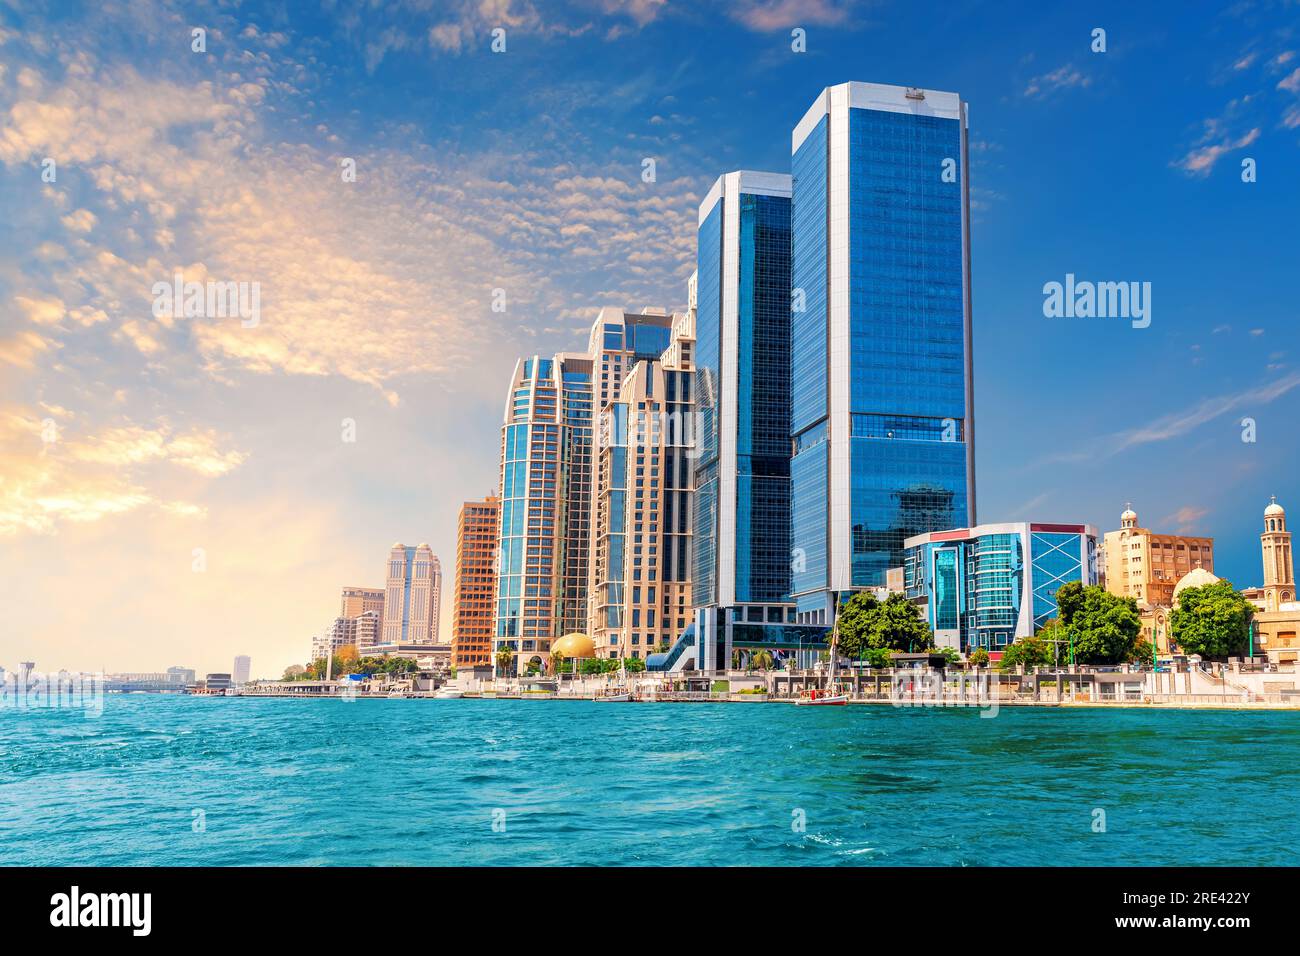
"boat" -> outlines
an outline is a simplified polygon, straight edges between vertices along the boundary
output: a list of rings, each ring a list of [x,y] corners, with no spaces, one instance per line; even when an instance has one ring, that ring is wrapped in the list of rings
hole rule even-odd
[[[810,706],[814,705],[829,706],[846,705],[848,701],[848,696],[841,694],[835,695],[801,697],[795,701],[797,706]]]
[[[401,699],[406,697],[406,695],[403,691],[395,690],[388,693],[387,696],[390,699]]]
[[[832,628],[827,686],[828,690],[824,692],[814,689],[795,701],[796,706],[842,706],[847,704],[848,699],[847,695],[829,692],[834,684],[837,655],[838,633],[838,614],[837,619]]]
[[[630,702],[634,699],[630,693],[622,692],[616,692],[603,695],[595,698],[596,702]]]
[[[434,695],[435,699],[459,699],[463,697],[463,691],[454,688],[444,687],[437,690]]]

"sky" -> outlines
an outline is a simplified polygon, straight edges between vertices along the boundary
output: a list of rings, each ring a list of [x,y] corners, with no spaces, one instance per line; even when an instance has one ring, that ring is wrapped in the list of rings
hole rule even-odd
[[[976,452],[979,520],[1082,521],[1113,530],[1127,501],[1149,528],[1215,536],[1217,572],[1241,587],[1261,582],[1258,536],[1269,496],[1300,509],[1296,432],[1300,377],[1295,285],[1300,253],[1300,8],[1294,2],[1191,3],[1174,16],[1154,5],[776,0],[729,2],[478,0],[182,4],[158,0],[34,3],[0,0],[0,377],[0,665],[118,671],[229,670],[234,654],[251,654],[254,676],[278,676],[335,617],[341,585],[382,586],[388,546],[428,541],[443,561],[443,633],[449,636],[457,509],[496,488],[502,406],[516,357],[580,348],[600,306],[684,308],[699,202],[719,173],[741,168],[789,172],[790,131],[823,87],[852,79],[959,92],[970,104]],[[1078,280],[1150,282],[1151,323],[1044,315],[1044,284]],[[154,283],[184,279],[258,283],[259,319],[156,315]]]

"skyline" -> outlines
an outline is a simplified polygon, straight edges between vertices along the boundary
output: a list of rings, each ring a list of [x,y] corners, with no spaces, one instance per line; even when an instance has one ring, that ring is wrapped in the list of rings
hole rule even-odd
[[[1300,499],[1292,449],[1299,377],[1285,276],[1300,199],[1289,177],[1300,118],[1296,27],[1254,18],[1279,6],[1247,4],[1211,24],[1157,23],[1116,5],[1084,16],[964,7],[923,39],[900,6],[748,3],[715,19],[649,2],[605,16],[594,2],[510,15],[506,54],[486,53],[488,21],[467,4],[451,31],[439,14],[378,15],[333,33],[308,14],[283,22],[264,10],[208,16],[208,59],[189,54],[189,20],[155,4],[156,21],[116,8],[49,21],[4,12],[0,74],[0,211],[17,225],[0,243],[0,457],[0,575],[21,595],[2,663],[35,658],[39,667],[144,670],[180,662],[205,672],[243,652],[279,672],[331,618],[341,586],[383,587],[379,567],[391,541],[429,541],[444,563],[452,559],[459,505],[495,488],[501,410],[516,358],[577,347],[600,307],[682,309],[695,251],[696,208],[716,176],[736,168],[789,171],[789,131],[822,87],[851,80],[953,89],[971,103],[973,296],[979,521],[1050,519],[1114,528],[1128,500],[1154,530],[1215,536],[1216,571],[1240,587],[1259,583],[1258,537],[1264,503]],[[261,282],[262,334],[235,321],[162,320],[149,313],[150,287],[180,271],[188,278]],[[1153,324],[1142,330],[1112,319],[1046,319],[1042,286],[1066,278],[1152,282]],[[610,85],[612,62],[671,49],[682,62]],[[1259,182],[1242,184],[1237,165],[1246,154],[1259,161]],[[807,27],[809,53],[789,51],[789,26]],[[57,158],[58,182],[39,188],[42,157]],[[357,182],[341,183],[335,161],[356,157]],[[1107,53],[1089,53],[1089,30],[1107,27]],[[1041,354],[1086,371],[1067,383]],[[1239,418],[1254,417],[1259,441],[1242,443]],[[1232,58],[1186,39],[1202,29]],[[975,21],[989,42],[972,45],[960,27]],[[642,183],[642,158],[657,159],[658,181]],[[39,440],[46,418],[62,433],[51,446]],[[497,287],[511,302],[503,316],[490,308]],[[345,418],[354,421],[356,442],[339,440]],[[1138,82],[1144,107],[1127,115]],[[201,546],[208,570],[190,570]],[[1194,66],[1202,86],[1185,94]]]

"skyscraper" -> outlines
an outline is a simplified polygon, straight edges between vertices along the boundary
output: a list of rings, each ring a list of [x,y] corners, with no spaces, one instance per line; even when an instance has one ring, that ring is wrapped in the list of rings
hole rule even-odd
[[[441,580],[440,562],[426,543],[410,548],[398,543],[391,548],[388,562],[383,617],[383,644],[434,644],[438,641]]]
[[[800,622],[829,624],[838,598],[853,590],[884,585],[887,569],[903,566],[903,541],[921,533],[966,526],[975,521],[966,106],[955,93],[854,82],[824,89],[795,128],[792,138],[791,273],[791,473],[792,589]]]
[[[517,361],[502,420],[501,505],[494,626],[495,649],[513,653],[516,671],[548,666],[550,642],[565,633],[588,630],[592,498],[593,494],[592,463],[597,452],[592,429],[592,413],[617,393],[618,383],[637,357],[657,357],[668,344],[672,321],[666,313],[626,314],[620,309],[602,309],[594,324],[586,353],[561,353],[552,358],[535,356]]]
[[[480,501],[467,501],[461,506],[458,523],[452,639],[452,662],[455,667],[466,667],[491,664],[493,607],[500,499],[493,494]]]
[[[741,170],[719,177],[699,208],[695,391],[700,424],[696,463],[696,534],[694,540],[693,591],[695,605],[728,608],[761,604],[761,620],[784,621],[790,590],[790,176]],[[769,619],[766,606],[781,605]]]
[[[246,684],[249,680],[251,665],[251,658],[247,655],[239,655],[234,658],[232,674],[234,685],[241,685]]]
[[[509,650],[516,660],[542,668],[549,658],[550,642],[560,635],[565,610],[574,611],[559,595],[567,581],[586,587],[585,533],[578,549],[568,521],[587,522],[584,494],[589,498],[591,366],[587,358],[560,354],[553,359],[537,356],[517,361],[504,413],[501,461],[501,496],[494,617],[495,650]],[[580,608],[585,619],[585,596]],[[584,413],[583,392],[588,396]],[[575,420],[565,420],[571,410]]]
[[[638,358],[621,381],[617,398],[606,405],[599,415],[593,527],[591,635],[600,656],[642,658],[675,638],[686,626],[691,602],[690,563],[692,480],[692,449],[694,430],[691,345],[694,336],[689,313],[673,315],[672,340],[659,359]]]

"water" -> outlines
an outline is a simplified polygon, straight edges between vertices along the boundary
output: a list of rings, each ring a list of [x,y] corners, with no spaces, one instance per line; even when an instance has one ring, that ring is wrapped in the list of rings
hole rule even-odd
[[[525,865],[570,864],[733,865],[1294,865],[1300,845],[1300,817],[1293,811],[1300,760],[1300,713],[1005,708],[991,720],[972,710],[925,710],[872,706],[797,708],[786,705],[615,705],[581,701],[213,699],[110,695],[99,719],[71,710],[0,710],[0,865]],[[493,810],[504,810],[505,832],[493,832]],[[1105,812],[1105,832],[1094,832],[1097,809]],[[205,830],[195,833],[195,810],[202,811]]]

